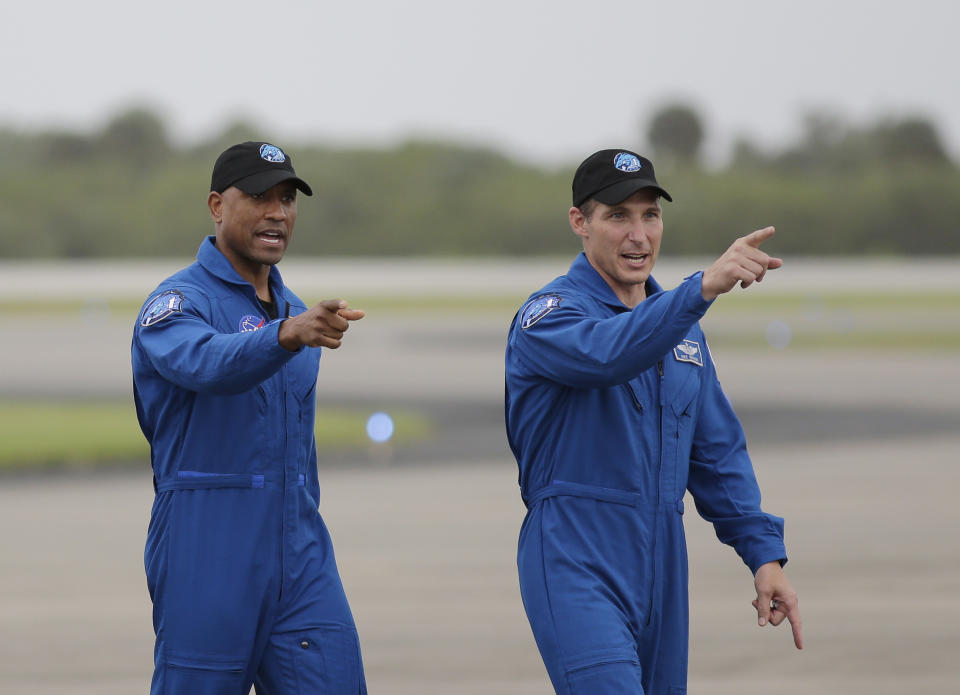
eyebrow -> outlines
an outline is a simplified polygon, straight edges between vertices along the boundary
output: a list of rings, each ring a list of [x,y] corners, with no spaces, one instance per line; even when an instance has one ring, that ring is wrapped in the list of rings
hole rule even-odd
[[[620,205],[611,206],[607,212],[607,214],[612,214],[620,212],[623,213],[629,213],[630,209],[626,206]],[[657,204],[652,204],[641,210],[641,215],[650,212],[655,212],[660,213],[663,209]]]

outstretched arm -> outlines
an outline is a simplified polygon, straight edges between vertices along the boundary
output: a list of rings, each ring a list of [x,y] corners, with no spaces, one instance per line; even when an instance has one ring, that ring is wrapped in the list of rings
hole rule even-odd
[[[205,393],[232,394],[248,390],[280,369],[294,355],[278,343],[278,321],[269,322],[257,330],[246,332],[222,333],[210,323],[211,301],[203,291],[191,286],[181,286],[161,291],[147,302],[135,330],[133,350],[141,351],[144,358],[163,378],[188,390]]]
[[[553,309],[545,311],[543,317],[532,321],[527,320],[536,300],[529,301],[514,320],[508,344],[509,348],[530,371],[562,384],[578,388],[601,388],[623,383],[655,364],[684,337],[710,305],[701,296],[700,274],[696,273],[672,290],[655,293],[631,310],[600,319],[591,306],[575,295],[570,297],[563,289],[558,295],[548,294],[538,297],[556,302]]]

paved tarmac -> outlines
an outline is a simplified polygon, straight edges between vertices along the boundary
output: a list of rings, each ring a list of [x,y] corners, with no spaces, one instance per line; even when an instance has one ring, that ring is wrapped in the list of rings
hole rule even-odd
[[[953,537],[960,524],[955,492],[960,484],[960,437],[956,433],[894,440],[854,440],[782,448],[771,444],[753,450],[768,509],[786,517],[790,575],[800,593],[807,649],[795,652],[787,629],[757,628],[753,612],[750,574],[730,550],[717,544],[710,527],[691,512],[687,516],[691,562],[692,629],[690,693],[730,694],[917,695],[951,693],[960,679],[960,603],[956,597],[960,560]],[[515,542],[522,515],[512,461],[493,459],[421,466],[361,465],[322,471],[322,511],[333,535],[341,571],[361,634],[370,692],[392,695],[546,695],[551,692],[523,614],[516,582]],[[152,491],[146,474],[112,473],[95,475],[7,478],[0,485],[0,528],[5,530],[0,572],[0,693],[41,695],[118,695],[146,691],[151,669],[152,632],[141,558]]]

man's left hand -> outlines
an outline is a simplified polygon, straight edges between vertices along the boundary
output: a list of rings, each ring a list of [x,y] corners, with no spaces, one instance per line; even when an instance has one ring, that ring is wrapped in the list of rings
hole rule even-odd
[[[768,623],[777,627],[786,618],[792,627],[794,641],[797,649],[803,649],[802,624],[799,611],[797,595],[778,561],[763,564],[758,570],[755,576],[755,586],[758,597],[751,602],[758,614],[758,624],[762,627]]]

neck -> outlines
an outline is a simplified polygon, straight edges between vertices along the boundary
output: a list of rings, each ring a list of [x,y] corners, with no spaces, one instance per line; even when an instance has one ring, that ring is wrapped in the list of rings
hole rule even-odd
[[[234,263],[235,269],[241,277],[252,285],[255,289],[257,296],[263,299],[270,300],[271,296],[269,285],[269,278],[270,266],[266,265],[258,265],[257,269],[239,267]]]
[[[646,298],[646,281],[636,284],[618,282],[590,259],[590,255],[587,255],[587,260],[593,268],[607,284],[619,300],[626,306],[632,309]]]
[[[230,263],[239,276],[255,288],[258,297],[269,299],[271,297],[269,287],[270,265],[251,261],[236,254],[225,244],[217,244],[217,247]]]
[[[645,283],[633,286],[628,290],[624,289],[620,290],[613,288],[616,295],[622,301],[624,305],[632,309],[646,298],[646,290]]]

